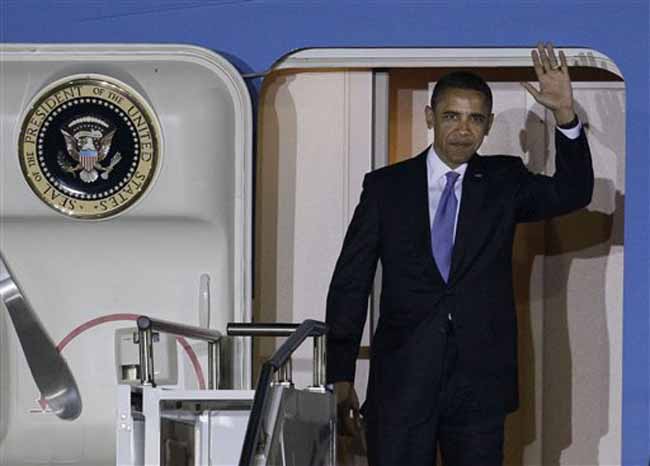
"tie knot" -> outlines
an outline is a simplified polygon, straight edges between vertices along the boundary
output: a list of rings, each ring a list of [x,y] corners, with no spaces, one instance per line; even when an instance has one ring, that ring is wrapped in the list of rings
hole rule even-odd
[[[446,173],[447,183],[448,186],[454,186],[457,180],[460,175],[459,173],[452,171],[450,171]]]

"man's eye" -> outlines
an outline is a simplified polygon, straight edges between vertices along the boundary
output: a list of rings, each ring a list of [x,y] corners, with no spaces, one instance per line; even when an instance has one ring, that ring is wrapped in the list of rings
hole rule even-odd
[[[482,124],[485,122],[485,118],[482,116],[478,115],[476,116],[472,116],[472,120],[473,122],[478,124]]]
[[[444,114],[443,117],[446,120],[455,120],[457,119],[457,115],[453,114]]]

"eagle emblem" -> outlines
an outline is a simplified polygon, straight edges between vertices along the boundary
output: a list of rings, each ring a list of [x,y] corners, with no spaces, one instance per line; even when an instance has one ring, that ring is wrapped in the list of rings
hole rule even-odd
[[[87,184],[96,181],[101,175],[102,179],[107,180],[112,170],[123,159],[118,151],[109,159],[107,165],[103,164],[110,152],[111,144],[117,130],[104,120],[94,116],[84,116],[71,121],[60,130],[65,140],[66,154],[63,150],[58,152],[57,161],[62,170],[70,174],[74,177],[78,174],[80,179]]]

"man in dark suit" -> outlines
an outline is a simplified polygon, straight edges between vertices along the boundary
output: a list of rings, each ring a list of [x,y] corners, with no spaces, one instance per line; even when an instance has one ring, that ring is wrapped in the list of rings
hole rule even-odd
[[[427,125],[434,130],[434,144],[415,158],[366,174],[362,195],[351,222],[334,272],[327,299],[328,348],[328,381],[334,383],[341,415],[359,407],[353,385],[356,359],[367,312],[367,302],[378,259],[383,264],[380,316],[372,346],[367,398],[365,408],[370,466],[433,466],[439,444],[445,466],[471,466],[502,465],[504,417],[518,407],[517,374],[517,334],[512,282],[512,247],[516,224],[549,218],[582,208],[590,202],[593,189],[593,172],[588,144],[575,112],[566,58],[561,51],[559,63],[551,44],[540,45],[531,53],[540,88],[522,83],[538,102],[555,113],[556,171],[552,177],[530,174],[519,157],[501,156],[482,157],[476,154],[493,121],[491,91],[483,79],[469,72],[454,72],[439,79],[426,112]]]

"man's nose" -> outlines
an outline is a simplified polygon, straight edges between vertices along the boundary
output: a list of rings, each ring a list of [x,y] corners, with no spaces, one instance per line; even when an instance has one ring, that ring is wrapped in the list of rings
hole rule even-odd
[[[469,133],[470,131],[469,120],[467,119],[461,118],[458,125],[458,130],[464,133]]]

